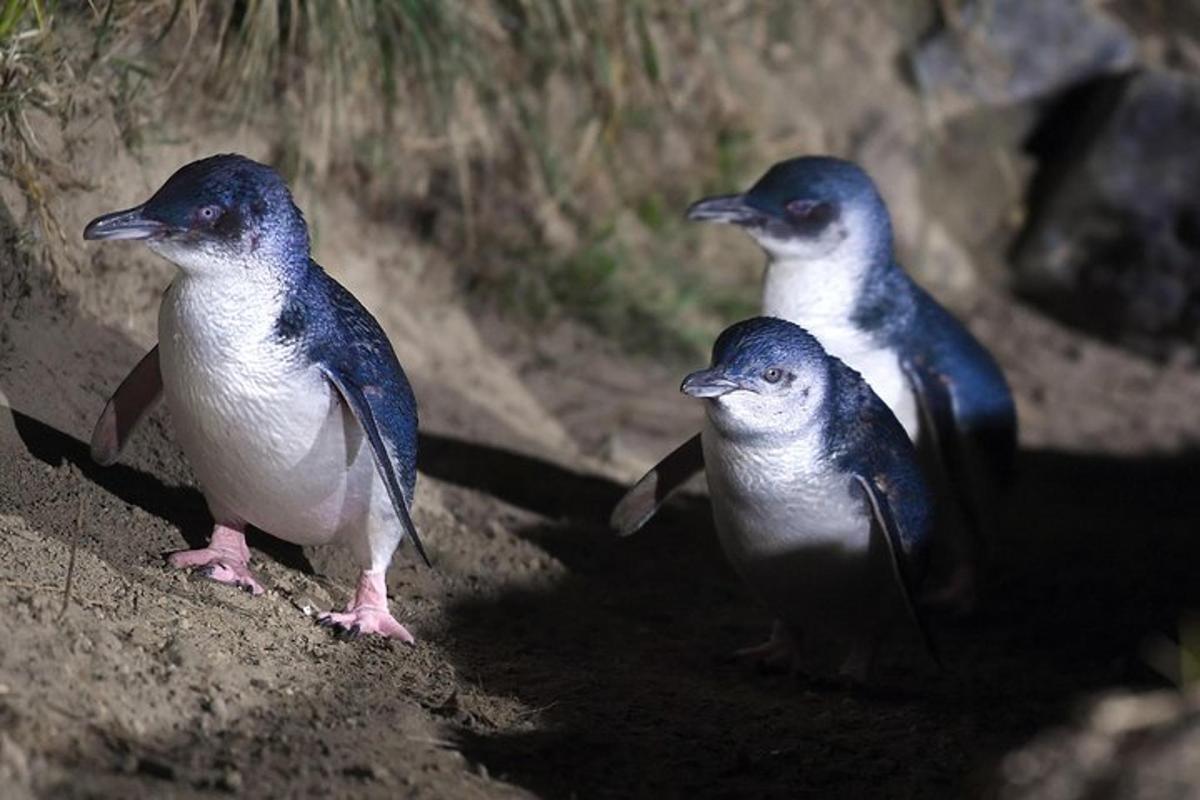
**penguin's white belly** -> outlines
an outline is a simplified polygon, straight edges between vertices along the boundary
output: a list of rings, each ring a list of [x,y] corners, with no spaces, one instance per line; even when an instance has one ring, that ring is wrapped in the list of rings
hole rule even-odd
[[[353,416],[315,365],[300,362],[295,352],[251,331],[215,330],[197,322],[194,303],[179,302],[176,285],[164,300],[160,320],[160,360],[165,396],[178,439],[216,516],[232,516],[282,539],[300,544],[323,544],[366,525],[370,513],[381,513],[379,499],[387,494],[377,476],[369,446]]]
[[[803,447],[761,453],[758,448],[737,446],[719,436],[708,423],[703,434],[705,462],[719,540],[736,571],[779,619],[803,634],[852,640],[865,636],[876,607],[876,572],[872,569],[871,522],[860,500],[850,494],[850,479],[812,463]]]

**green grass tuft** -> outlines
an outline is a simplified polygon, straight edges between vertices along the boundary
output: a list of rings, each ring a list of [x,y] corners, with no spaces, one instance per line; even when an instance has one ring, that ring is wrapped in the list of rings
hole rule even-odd
[[[681,256],[687,249],[682,237],[688,235],[680,222],[657,226],[646,226],[653,234],[649,241],[636,248],[617,233],[616,225],[604,226],[584,244],[559,259],[530,251],[512,259],[513,265],[499,273],[499,280],[483,290],[499,297],[508,309],[541,323],[562,313],[577,319],[628,350],[683,362],[705,358],[717,333],[732,321],[757,314],[759,288],[755,281],[721,287],[690,266]]]

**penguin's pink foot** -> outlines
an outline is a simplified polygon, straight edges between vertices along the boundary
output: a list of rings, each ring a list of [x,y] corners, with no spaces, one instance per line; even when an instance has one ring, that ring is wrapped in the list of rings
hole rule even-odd
[[[344,612],[327,612],[318,616],[317,621],[320,625],[332,628],[340,638],[352,639],[364,634],[375,634],[389,638],[395,638],[407,644],[415,644],[412,634],[389,613],[387,602],[386,589],[383,572],[372,573],[364,571],[361,575],[354,599]]]
[[[920,600],[922,606],[936,612],[943,613],[950,617],[960,619],[968,617],[974,612],[977,602],[976,575],[974,568],[970,564],[963,563],[958,565],[936,585],[924,593]]]
[[[798,672],[801,665],[800,647],[792,635],[781,623],[775,622],[770,638],[765,643],[740,649],[731,654],[733,659],[746,661],[768,671]]]
[[[195,569],[197,573],[217,582],[236,586],[254,595],[260,595],[265,591],[249,570],[249,551],[242,530],[217,523],[214,529],[208,546],[202,549],[178,551],[168,555],[168,563],[174,567],[184,569]]]

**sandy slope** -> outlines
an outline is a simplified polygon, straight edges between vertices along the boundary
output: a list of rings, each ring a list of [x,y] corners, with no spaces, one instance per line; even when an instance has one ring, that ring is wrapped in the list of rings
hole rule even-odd
[[[224,792],[444,797],[693,795],[729,796],[953,796],[986,781],[995,760],[1097,688],[1154,683],[1137,650],[1151,632],[1172,632],[1182,613],[1197,606],[1198,543],[1188,502],[1197,467],[1200,377],[1181,368],[1160,369],[1082,338],[999,295],[964,310],[1010,372],[1024,419],[1022,473],[996,549],[992,592],[976,620],[935,625],[948,668],[935,676],[901,645],[877,690],[865,692],[754,674],[717,657],[764,634],[767,622],[718,557],[703,499],[684,497],[641,537],[618,543],[602,524],[624,481],[694,428],[698,411],[675,393],[680,369],[628,358],[566,324],[538,338],[460,306],[442,277],[447,266],[396,227],[361,221],[350,198],[331,193],[300,198],[321,231],[318,257],[378,314],[412,376],[422,407],[422,469],[415,514],[438,568],[425,571],[402,551],[388,578],[394,606],[420,639],[416,649],[373,641],[338,643],[304,614],[344,602],[354,571],[339,552],[290,548],[262,536],[255,543],[255,564],[270,590],[258,599],[165,569],[160,554],[204,539],[209,521],[163,410],[152,418],[116,467],[99,469],[86,456],[91,424],[112,388],[154,340],[154,314],[171,269],[131,245],[89,247],[71,239],[57,272],[64,295],[56,299],[41,268],[9,260],[0,269],[24,269],[32,284],[24,299],[8,298],[0,345],[0,610],[0,781],[17,793],[62,796],[195,795]],[[91,215],[140,201],[176,164],[219,147],[262,156],[262,142],[250,139],[155,147],[137,164],[117,148],[90,154],[92,183],[54,198],[63,229],[73,238]],[[71,547],[77,550],[72,600],[63,612],[64,581]]]

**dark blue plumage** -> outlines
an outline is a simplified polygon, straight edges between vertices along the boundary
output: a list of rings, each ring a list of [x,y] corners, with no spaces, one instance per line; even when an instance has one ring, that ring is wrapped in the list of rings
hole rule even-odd
[[[871,179],[856,165],[845,160],[824,156],[806,156],[774,164],[742,197],[745,205],[762,213],[767,232],[781,239],[817,234],[829,224],[841,218],[845,210],[852,205],[863,208],[867,211],[863,222],[879,234],[870,253],[873,259],[890,259],[892,240],[891,220],[885,205]]]
[[[864,286],[855,308],[855,321],[879,343],[897,351],[914,389],[930,406],[943,457],[963,468],[963,458],[956,445],[961,436],[973,441],[990,471],[990,479],[1003,486],[1012,480],[1017,443],[1017,422],[1015,405],[1006,379],[992,356],[960,322],[911,279],[889,256],[887,262],[878,262]]]
[[[763,368],[780,364],[803,364],[807,362],[824,360],[826,353],[817,340],[801,327],[787,321],[770,317],[755,317],[731,325],[719,335],[712,349],[711,364],[729,374],[750,378],[759,376]]]
[[[195,238],[206,236],[225,239],[239,239],[246,230],[272,242],[272,256],[284,259],[298,269],[307,261],[310,247],[307,225],[282,178],[269,167],[237,154],[222,154],[189,163],[174,173],[141,208],[144,217],[163,223],[170,229]]]
[[[377,466],[383,477],[396,512],[422,559],[429,565],[429,560],[408,510],[415,490],[418,422],[416,401],[410,385],[390,343],[377,321],[344,287],[326,273],[316,262],[310,261],[307,274],[291,288],[280,322],[286,328],[300,327],[304,350],[312,361],[318,364],[351,408],[362,426],[374,453]]]
[[[315,262],[310,261],[306,273],[289,288],[287,301],[276,325],[277,335],[296,337],[307,356],[346,384],[360,387],[370,406],[384,440],[400,468],[405,496],[410,502],[415,483],[418,418],[416,400],[406,376],[385,333],[372,315],[339,283],[331,277]]]
[[[856,372],[831,356],[830,373],[833,387],[827,401],[828,420],[824,442],[827,454],[839,468],[871,480],[888,498],[905,551],[921,562],[915,568],[922,573],[933,522],[932,507],[928,489],[919,467],[915,449],[895,417]]]

